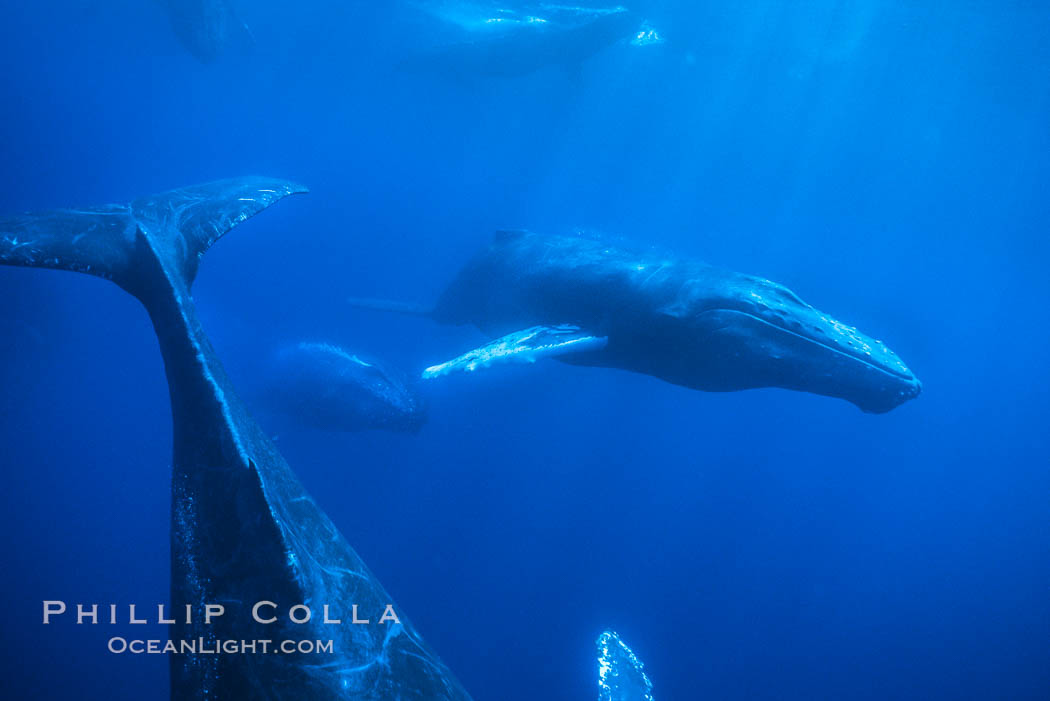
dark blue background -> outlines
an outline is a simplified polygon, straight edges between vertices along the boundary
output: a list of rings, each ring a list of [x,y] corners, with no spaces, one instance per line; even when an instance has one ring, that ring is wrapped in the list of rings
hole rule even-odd
[[[864,415],[846,402],[775,390],[703,395],[632,374],[545,364],[430,386],[431,421],[418,436],[310,433],[263,412],[260,418],[304,482],[476,699],[592,699],[596,694],[592,641],[605,626],[614,626],[645,661],[659,699],[1050,699],[1050,527],[1047,420],[1050,176],[1050,16],[1041,2],[843,2],[655,3],[645,11],[669,42],[643,51],[614,46],[575,70],[547,69],[516,80],[435,79],[395,70],[400,57],[441,39],[436,26],[382,4],[257,2],[242,11],[258,41],[206,67],[179,47],[158,4],[124,2],[4,3],[0,34],[0,212],[108,202],[210,179],[253,173],[298,179],[313,189],[242,226],[209,252],[194,291],[205,326],[248,399],[274,343],[323,338],[414,370],[462,351],[483,338],[475,331],[349,309],[352,294],[432,301],[468,255],[501,226],[567,234],[580,229],[654,245],[783,282],[815,305],[889,343],[925,382],[922,397],[885,416]],[[6,698],[143,699],[166,694],[166,659],[108,655],[105,640],[128,627],[40,625],[40,600],[153,604],[167,599],[170,419],[161,361],[148,319],[136,301],[105,281],[67,273],[0,268],[0,544],[0,694]]]

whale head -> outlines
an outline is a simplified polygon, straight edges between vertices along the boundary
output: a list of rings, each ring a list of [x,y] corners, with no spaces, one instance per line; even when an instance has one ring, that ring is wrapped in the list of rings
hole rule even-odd
[[[922,384],[897,355],[884,344],[837,320],[806,303],[787,288],[772,281],[732,272],[719,288],[719,294],[707,296],[702,309],[696,309],[692,322],[702,344],[706,376],[715,378],[723,391],[750,387],[773,386],[842,398],[871,413],[885,413],[919,394]]]

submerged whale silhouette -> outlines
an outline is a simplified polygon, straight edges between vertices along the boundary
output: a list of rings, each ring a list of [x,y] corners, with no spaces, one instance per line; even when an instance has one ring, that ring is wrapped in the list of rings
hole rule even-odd
[[[237,39],[253,41],[250,29],[238,16],[234,7],[229,0],[159,0],[167,12],[172,29],[180,43],[193,55],[203,63],[210,63],[216,60],[227,46]]]
[[[466,40],[423,50],[403,60],[399,66],[412,71],[447,76],[505,78],[522,76],[552,65],[559,65],[571,70],[576,68],[591,56],[619,41],[627,42],[635,38],[643,22],[636,14],[621,6],[608,9],[587,11],[582,8],[564,8],[577,10],[575,18],[555,17],[550,19],[534,16],[514,18],[497,15],[475,25]]]
[[[731,391],[763,387],[778,387],[846,399],[866,412],[883,413],[918,395],[922,385],[890,348],[808,305],[787,288],[761,278],[653,253],[620,249],[596,240],[513,231],[497,233],[493,241],[467,264],[431,309],[374,300],[351,299],[351,304],[422,315],[449,324],[472,324],[498,340],[450,361],[426,369],[424,378],[491,365],[552,355],[573,364],[623,369],[651,375],[675,384],[706,391]]]
[[[267,376],[266,400],[268,404],[306,425],[330,431],[359,431],[367,429],[381,429],[400,432],[417,432],[427,420],[425,403],[413,384],[388,365],[372,358],[364,359],[335,345],[319,342],[298,342],[282,348],[276,353]]]
[[[288,195],[307,191],[286,181],[255,177],[227,180],[174,190],[125,204],[45,212],[0,218],[0,264],[74,270],[110,279],[142,302],[152,320],[164,360],[173,417],[172,609],[202,611],[207,604],[224,604],[227,613],[208,624],[197,614],[188,625],[180,614],[170,633],[173,641],[202,640],[206,646],[229,640],[333,640],[333,654],[171,654],[171,697],[177,699],[255,700],[382,699],[470,699],[457,680],[395,608],[400,621],[377,624],[391,598],[325,514],[303,488],[293,472],[244,408],[199,324],[189,291],[203,253],[229,229]],[[250,609],[256,601],[273,602],[281,613],[303,603],[316,610],[309,623],[293,624],[284,614],[265,628],[254,623]],[[342,625],[325,625],[319,609],[327,603]],[[351,625],[349,610],[355,604],[371,625]]]

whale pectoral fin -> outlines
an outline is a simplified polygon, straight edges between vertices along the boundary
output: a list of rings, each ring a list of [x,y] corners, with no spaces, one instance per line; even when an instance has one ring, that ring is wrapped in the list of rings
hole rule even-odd
[[[558,356],[602,349],[607,345],[607,337],[594,335],[573,325],[557,325],[553,326],[535,326],[503,336],[483,346],[472,350],[449,361],[428,367],[422,374],[423,379],[430,379],[455,372],[470,372],[496,364],[534,362],[540,358]]]
[[[644,665],[635,654],[614,631],[605,631],[599,637],[597,641],[599,672],[599,701],[653,701],[652,685],[644,670]]]

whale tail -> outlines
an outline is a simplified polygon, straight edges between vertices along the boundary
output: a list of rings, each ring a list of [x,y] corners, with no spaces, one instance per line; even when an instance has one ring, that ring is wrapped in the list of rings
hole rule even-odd
[[[127,291],[145,301],[159,281],[155,276],[157,261],[168,277],[181,283],[188,290],[196,276],[201,258],[211,245],[236,225],[290,194],[306,192],[306,188],[286,181],[259,177],[244,177],[191,186],[137,199],[129,203],[38,212],[0,218],[0,264],[69,270],[91,274],[113,281]]]
[[[174,611],[203,602],[243,603],[264,592],[278,606],[315,601],[352,602],[365,610],[394,611],[390,596],[303,486],[236,394],[198,320],[189,290],[203,254],[224,232],[284,197],[306,189],[281,180],[240,178],[175,190],[124,204],[0,218],[0,264],[76,270],[110,279],[140,299],[151,316],[167,374],[173,429],[171,544],[171,604]],[[469,696],[406,618],[383,616],[378,625],[330,627],[314,618],[306,623],[274,622],[274,639],[329,640],[325,665],[308,655],[211,654],[210,648],[170,656],[171,699],[296,699],[399,698],[469,701]],[[239,614],[208,623],[195,619],[176,622],[170,629],[170,640],[219,641],[255,639],[260,633],[253,620]]]

